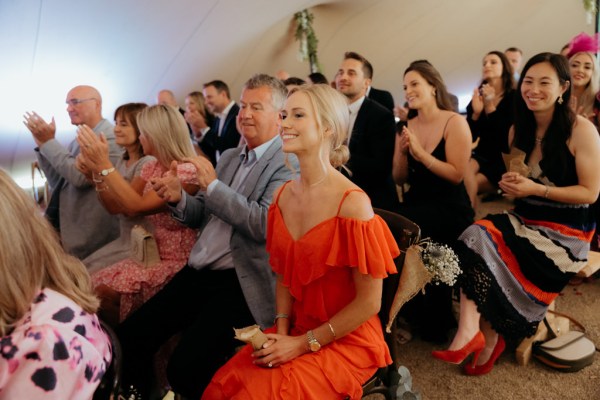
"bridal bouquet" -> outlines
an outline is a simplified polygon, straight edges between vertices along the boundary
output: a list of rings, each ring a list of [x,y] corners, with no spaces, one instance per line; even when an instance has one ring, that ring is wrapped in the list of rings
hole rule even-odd
[[[462,273],[457,255],[455,253],[449,246],[429,241],[420,244],[422,248],[421,257],[424,265],[432,275],[432,282],[438,285],[442,283],[452,287],[456,282],[457,277]]]
[[[449,246],[433,242],[429,239],[424,239],[409,246],[406,251],[403,268],[401,270],[399,281],[392,305],[389,312],[389,318],[386,330],[389,334],[391,331],[391,327],[398,313],[403,305],[412,298],[420,291],[424,290],[427,283],[431,282],[437,285],[443,283],[452,286],[456,283],[458,276],[462,273],[457,256]]]

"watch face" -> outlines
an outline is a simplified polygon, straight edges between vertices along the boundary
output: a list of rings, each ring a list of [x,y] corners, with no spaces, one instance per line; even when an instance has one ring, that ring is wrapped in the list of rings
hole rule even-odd
[[[315,340],[310,342],[310,349],[312,352],[316,352],[316,351],[320,350],[321,346],[319,342]]]

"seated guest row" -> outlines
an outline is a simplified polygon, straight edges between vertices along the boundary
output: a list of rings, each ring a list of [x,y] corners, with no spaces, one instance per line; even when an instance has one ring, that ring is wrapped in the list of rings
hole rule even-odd
[[[170,253],[180,257],[175,267],[144,268],[128,259],[95,273],[94,280],[112,288],[102,291],[109,302],[120,294],[122,323],[117,327],[125,355],[124,380],[147,397],[153,392],[153,355],[174,333],[180,336],[165,371],[173,390],[188,397],[229,398],[238,394],[249,398],[314,396],[360,398],[362,384],[377,368],[390,362],[376,314],[381,296],[381,279],[394,271],[392,259],[398,251],[388,230],[373,213],[370,204],[405,214],[421,226],[425,235],[452,246],[459,235],[471,250],[456,245],[463,259],[461,318],[458,331],[448,351],[434,352],[434,356],[453,363],[475,352],[476,356],[466,373],[484,374],[504,348],[498,333],[509,339],[502,325],[513,321],[523,327],[512,334],[512,340],[529,335],[552,298],[551,294],[536,300],[540,312],[529,316],[516,298],[501,298],[504,273],[526,276],[533,292],[558,290],[580,265],[567,266],[557,252],[549,251],[542,263],[555,266],[557,278],[548,289],[544,275],[525,269],[523,261],[549,244],[534,235],[531,221],[543,219],[543,206],[557,214],[545,226],[554,243],[576,239],[560,236],[560,224],[581,226],[575,258],[584,263],[593,229],[588,206],[598,196],[598,170],[599,140],[588,120],[574,117],[570,107],[567,62],[559,56],[541,54],[528,62],[520,79],[515,101],[520,104],[505,147],[522,149],[532,173],[526,176],[509,172],[500,175],[500,187],[514,198],[524,198],[512,217],[473,224],[473,211],[463,182],[468,170],[471,136],[468,122],[452,112],[444,82],[431,64],[421,59],[405,70],[404,83],[411,112],[407,126],[396,135],[391,111],[365,97],[373,73],[366,58],[347,52],[336,77],[337,91],[326,85],[302,86],[289,94],[281,81],[265,75],[254,76],[243,88],[236,124],[244,139],[241,146],[219,153],[215,168],[208,158],[194,155],[184,118],[176,109],[166,106],[145,107],[136,117],[144,152],[154,157],[130,183],[114,169],[108,137],[98,136],[87,126],[79,127],[77,165],[91,180],[108,206],[127,214],[149,214],[164,263]],[[256,323],[268,329],[278,315],[267,342],[260,350],[244,349],[215,374],[237,347],[230,329]],[[439,313],[440,332],[447,334],[453,326],[449,289],[412,304],[417,315],[429,306]],[[44,152],[53,126],[30,113],[25,120]],[[193,232],[187,245],[167,247],[161,238],[160,226]],[[503,239],[526,236],[529,242],[493,238],[491,247],[504,249],[497,257],[486,249],[479,228],[501,230]],[[368,366],[346,362],[347,374],[331,373],[327,365],[339,365],[349,351],[372,361]],[[387,188],[394,188],[392,176],[398,184],[410,183],[403,205]],[[318,370],[323,374],[311,374],[311,383],[303,386],[291,371]],[[496,296],[492,303],[476,284],[485,276]],[[426,320],[414,320],[424,337],[438,329]],[[473,95],[484,97],[497,90],[491,83]],[[69,98],[71,105],[85,106],[85,99]],[[553,121],[555,108],[567,119]],[[476,308],[482,309],[481,330],[473,329],[480,321]],[[557,123],[562,125],[563,137],[555,134]],[[455,213],[444,212],[442,205],[454,207]],[[472,107],[482,113],[484,100]],[[498,265],[490,272],[481,265]],[[322,254],[324,270],[317,266]]]

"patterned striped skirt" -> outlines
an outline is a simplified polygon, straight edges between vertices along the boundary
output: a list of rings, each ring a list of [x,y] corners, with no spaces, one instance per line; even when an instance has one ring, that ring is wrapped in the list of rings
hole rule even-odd
[[[501,214],[490,215],[467,228],[460,237],[457,251],[463,273],[458,282],[466,296],[477,304],[479,312],[490,323],[494,330],[512,342],[516,342],[535,333],[539,323],[543,318],[549,305],[558,295],[573,275],[585,266],[595,226],[589,206],[559,203],[537,198],[517,199],[515,210]]]

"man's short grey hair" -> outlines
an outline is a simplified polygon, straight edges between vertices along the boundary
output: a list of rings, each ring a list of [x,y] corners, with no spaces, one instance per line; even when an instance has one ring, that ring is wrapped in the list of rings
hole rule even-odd
[[[257,89],[261,87],[267,87],[271,89],[273,107],[277,110],[281,110],[283,108],[287,95],[288,91],[286,87],[281,80],[266,74],[256,74],[249,79],[244,85],[244,89]]]

